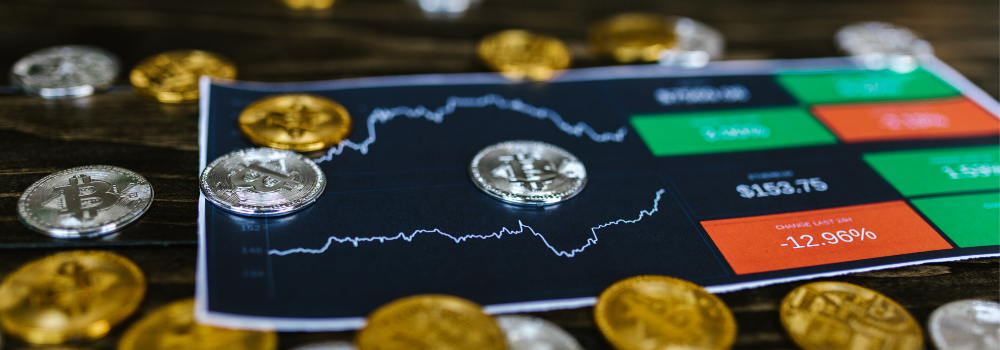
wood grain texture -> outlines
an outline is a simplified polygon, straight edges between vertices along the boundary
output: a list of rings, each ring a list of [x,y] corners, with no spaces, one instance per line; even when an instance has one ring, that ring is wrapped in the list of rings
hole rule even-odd
[[[299,81],[386,75],[486,71],[474,58],[474,46],[483,35],[508,28],[526,28],[565,39],[574,55],[574,68],[612,64],[589,53],[584,42],[587,24],[616,12],[647,11],[693,17],[717,28],[727,37],[728,59],[803,58],[837,56],[831,36],[845,23],[866,20],[884,20],[913,28],[933,44],[938,56],[995,97],[1000,93],[1000,5],[995,1],[949,0],[774,0],[752,1],[720,0],[632,0],[608,1],[582,0],[486,0],[459,19],[428,19],[410,0],[340,0],[331,10],[294,12],[271,0],[0,0],[0,67],[8,67],[29,51],[60,44],[87,44],[101,46],[119,55],[126,70],[144,57],[169,49],[198,48],[224,53],[238,63],[240,79],[260,81]],[[133,259],[147,275],[151,287],[139,313],[103,339],[76,347],[80,349],[113,349],[126,326],[158,306],[193,295],[197,208],[197,105],[163,105],[133,95],[122,76],[111,92],[79,99],[51,100],[0,92],[0,279],[28,261],[65,249],[109,249]],[[18,221],[14,205],[24,188],[50,172],[86,164],[111,164],[137,171],[151,181],[157,197],[147,216],[113,236],[94,240],[58,241],[32,232]],[[883,292],[905,306],[923,325],[934,307],[963,297],[997,300],[1000,295],[1000,259],[979,259],[864,273],[827,279],[854,283]],[[805,281],[721,294],[736,316],[740,330],[736,349],[771,349],[794,348],[778,321],[777,306],[786,293]],[[535,313],[569,330],[588,349],[611,349],[594,326],[590,308]],[[323,339],[351,339],[353,332],[281,334],[281,349]],[[24,345],[12,340],[5,349],[23,349]]]

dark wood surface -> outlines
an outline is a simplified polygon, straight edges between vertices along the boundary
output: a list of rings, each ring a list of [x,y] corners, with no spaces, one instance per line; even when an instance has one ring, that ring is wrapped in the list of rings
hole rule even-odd
[[[101,46],[119,55],[126,70],[147,55],[176,48],[199,48],[223,53],[238,63],[240,79],[263,81],[296,81],[384,75],[485,71],[473,55],[478,38],[501,29],[526,28],[560,37],[570,45],[577,68],[612,64],[587,52],[584,35],[587,24],[616,12],[648,11],[693,17],[718,28],[728,39],[728,59],[757,59],[837,56],[831,37],[842,24],[863,20],[883,20],[911,27],[932,43],[938,56],[995,97],[1000,93],[1000,45],[997,1],[936,0],[766,1],[706,0],[697,1],[487,0],[458,19],[430,19],[408,0],[342,0],[329,10],[296,12],[270,0],[20,0],[0,3],[0,68],[7,67],[29,51],[60,44],[88,44]],[[104,94],[69,100],[45,100],[0,89],[0,279],[27,261],[66,249],[108,249],[133,259],[146,273],[150,287],[140,312],[103,339],[77,346],[81,349],[115,349],[119,335],[136,319],[167,302],[193,295],[196,245],[197,153],[197,105],[163,105],[133,95],[121,77],[117,87]],[[15,202],[26,187],[50,172],[86,164],[110,164],[137,171],[151,182],[157,196],[150,211],[137,223],[112,236],[91,240],[57,241],[29,231],[17,220]],[[831,278],[875,289],[900,302],[923,324],[933,309],[949,301],[966,298],[1000,298],[1000,264],[996,258],[933,264]],[[781,328],[777,313],[779,300],[799,283],[790,283],[720,295],[735,313],[740,328],[736,349],[795,348]],[[590,308],[536,313],[568,329],[588,349],[610,349],[593,324]],[[281,349],[320,339],[350,339],[354,333],[282,333],[280,340]],[[11,340],[6,349],[28,348]]]

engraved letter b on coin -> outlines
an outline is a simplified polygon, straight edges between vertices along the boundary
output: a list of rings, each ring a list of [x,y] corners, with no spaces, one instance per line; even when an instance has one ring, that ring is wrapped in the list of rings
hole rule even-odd
[[[254,162],[233,174],[230,178],[231,183],[238,188],[247,188],[251,187],[259,192],[272,192],[277,191],[283,188],[291,190],[301,184],[293,179],[298,173],[296,172],[286,175],[276,171],[271,170],[261,166],[259,162]],[[252,180],[248,181],[247,178],[250,172],[257,173],[257,177]]]
[[[118,195],[109,191],[113,187],[109,183],[92,179],[87,175],[80,175],[69,178],[69,186],[57,187],[56,190],[61,190],[63,194],[65,202],[65,207],[59,214],[69,214],[82,221],[93,219],[96,217],[98,211],[114,206],[119,199]]]

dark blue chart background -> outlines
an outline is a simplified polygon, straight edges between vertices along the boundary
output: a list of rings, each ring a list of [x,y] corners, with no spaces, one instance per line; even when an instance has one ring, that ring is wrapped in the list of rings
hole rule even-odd
[[[996,247],[958,249],[737,276],[699,225],[699,221],[895,200],[903,197],[859,159],[862,152],[910,148],[997,144],[997,138],[837,145],[752,152],[655,158],[628,123],[631,114],[674,111],[798,105],[769,75],[698,78],[659,78],[528,84],[448,85],[363,88],[313,92],[342,103],[355,121],[350,140],[360,144],[370,135],[366,121],[375,108],[422,107],[435,111],[451,97],[479,97],[492,94],[554,111],[569,124],[584,122],[599,133],[628,129],[622,142],[596,142],[587,135],[575,136],[560,130],[552,121],[493,106],[457,109],[439,122],[403,116],[375,124],[377,137],[364,154],[349,148],[319,164],[328,177],[328,186],[318,202],[301,212],[278,218],[252,218],[233,215],[206,204],[205,217],[209,311],[229,314],[297,318],[361,317],[388,301],[413,294],[438,293],[457,295],[485,305],[595,296],[612,282],[643,273],[675,276],[710,286],[941,257],[996,252]],[[513,207],[492,199],[475,188],[466,172],[469,161],[479,150],[493,143],[514,139],[539,140],[565,148],[584,162],[590,181],[581,194],[562,204],[542,209]],[[251,145],[239,134],[235,118],[250,102],[275,93],[212,85],[209,106],[207,160]],[[732,188],[745,181],[748,173],[791,169],[799,177],[822,177],[832,190],[744,202]],[[737,84],[747,87],[752,96],[744,102],[664,106],[654,99],[655,89],[682,86],[718,86]],[[417,233],[411,241],[333,243],[324,253],[267,254],[271,249],[322,248],[330,237],[389,237],[434,229],[454,237],[500,233],[504,228],[521,233],[458,242],[437,232]],[[596,230],[596,241],[591,228],[621,219],[634,220],[654,208],[654,200],[661,189],[657,211],[633,223],[621,223]],[[569,256],[556,255],[586,246],[585,250]]]

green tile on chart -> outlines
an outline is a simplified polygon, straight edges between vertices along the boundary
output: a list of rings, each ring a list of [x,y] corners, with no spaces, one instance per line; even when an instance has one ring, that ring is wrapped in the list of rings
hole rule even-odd
[[[912,200],[912,204],[916,207],[948,236],[956,244],[960,247],[972,247],[1000,245],[1000,193],[988,193],[984,194],[961,195],[916,199]]]

